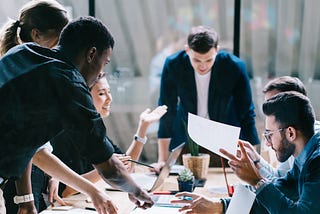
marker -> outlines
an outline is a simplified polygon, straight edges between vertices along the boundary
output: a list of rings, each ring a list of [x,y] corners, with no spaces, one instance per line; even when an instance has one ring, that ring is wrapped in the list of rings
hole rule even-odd
[[[138,164],[142,165],[147,167],[154,168],[153,166],[147,164],[137,161],[130,159],[128,161]]]

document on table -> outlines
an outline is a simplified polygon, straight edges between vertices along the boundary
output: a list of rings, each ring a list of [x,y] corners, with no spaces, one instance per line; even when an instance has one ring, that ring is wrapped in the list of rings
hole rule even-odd
[[[219,151],[219,149],[222,148],[232,154],[236,154],[237,144],[239,137],[240,132],[240,128],[233,126],[206,119],[190,113],[188,115],[188,132],[191,139],[201,146],[223,157],[229,159]]]
[[[179,212],[179,208],[165,207],[154,206],[150,208],[145,210],[138,208],[134,209],[131,213],[132,214],[165,214],[182,214]]]
[[[243,185],[240,184],[235,187],[235,191],[231,199],[230,203],[226,212],[226,214],[231,214],[246,213],[250,213],[251,208],[255,199],[255,193],[254,193],[248,189]]]
[[[42,214],[95,214],[99,212],[84,209],[78,208],[74,208],[70,210],[45,210],[40,213]]]

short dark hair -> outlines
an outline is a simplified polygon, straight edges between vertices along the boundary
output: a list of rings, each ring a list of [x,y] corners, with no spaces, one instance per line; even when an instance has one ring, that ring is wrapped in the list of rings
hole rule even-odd
[[[286,127],[291,126],[301,131],[304,136],[309,139],[313,136],[314,132],[314,128],[315,116],[314,111],[309,98],[302,94],[294,91],[290,91],[286,92],[282,92],[277,94],[264,102],[262,107],[263,111],[266,116],[274,116],[276,121],[282,126],[280,127]]]
[[[192,28],[188,36],[188,44],[189,48],[199,53],[207,53],[212,47],[217,48],[218,46],[219,37],[216,31],[212,28],[205,26],[197,26]]]
[[[113,49],[114,45],[114,39],[107,27],[99,20],[96,18],[88,16],[84,16],[86,17],[81,17],[76,19],[68,24],[63,30],[60,36],[59,42],[58,44],[59,48],[65,51],[73,57],[74,57],[82,51],[84,50],[88,50],[89,48],[96,47],[99,53],[109,48]]]
[[[296,91],[303,94],[303,95],[307,96],[306,88],[305,87],[301,80],[295,77],[287,76],[281,76],[283,77],[279,77],[272,80],[267,83],[263,90],[263,93],[265,93],[269,92],[273,90],[276,90],[280,92],[291,91]]]

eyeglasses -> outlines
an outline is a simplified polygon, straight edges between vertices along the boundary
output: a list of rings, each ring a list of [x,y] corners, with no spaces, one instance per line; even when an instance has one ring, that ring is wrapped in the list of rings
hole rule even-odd
[[[267,130],[262,134],[265,138],[268,143],[270,144],[272,140],[271,139],[272,135],[276,132],[280,132],[286,129],[287,127],[283,128],[280,128],[277,130],[272,131],[268,130]]]

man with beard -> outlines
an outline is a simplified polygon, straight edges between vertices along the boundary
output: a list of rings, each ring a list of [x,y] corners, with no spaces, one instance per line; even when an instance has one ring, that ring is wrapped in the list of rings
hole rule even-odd
[[[295,157],[294,164],[290,171],[283,177],[271,182],[261,175],[248,155],[243,145],[243,142],[239,141],[239,145],[241,150],[241,156],[238,157],[222,149],[220,151],[229,158],[229,165],[238,177],[250,185],[255,189],[256,198],[250,213],[317,213],[320,208],[320,200],[318,191],[320,187],[320,150],[319,146],[320,136],[319,132],[315,134],[314,129],[315,115],[309,99],[305,96],[296,92],[282,92],[272,97],[263,103],[263,111],[266,116],[266,129],[264,135],[268,144],[276,153],[277,158],[280,162],[284,162],[292,155]],[[226,199],[217,200],[205,198],[199,195],[191,195],[186,193],[182,193],[175,196],[187,195],[193,198],[190,204],[180,209],[181,210],[192,209],[192,212],[201,213],[206,213],[214,211],[222,213],[227,206]],[[174,202],[182,202],[178,200]]]

